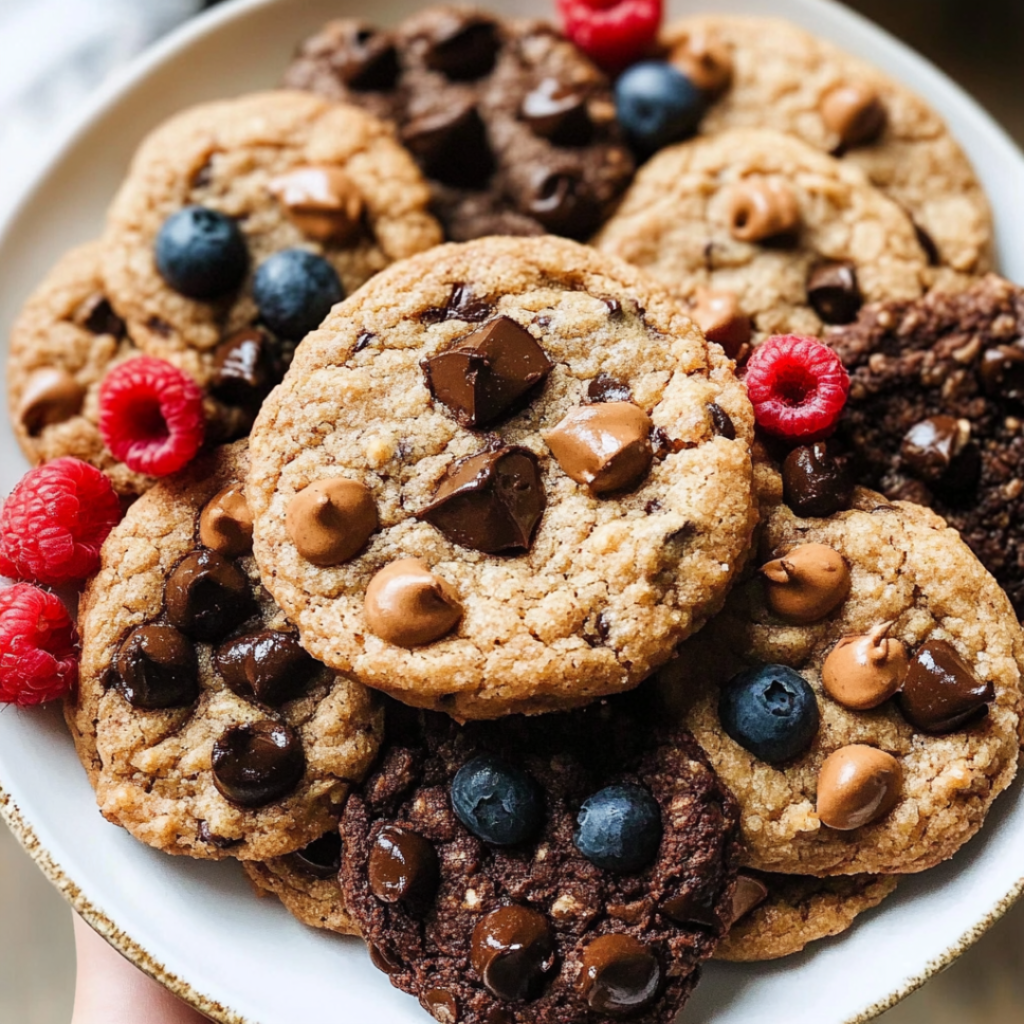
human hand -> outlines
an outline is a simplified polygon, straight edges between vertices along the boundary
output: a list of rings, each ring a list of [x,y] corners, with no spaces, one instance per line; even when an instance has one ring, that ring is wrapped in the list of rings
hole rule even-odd
[[[74,921],[77,958],[77,979],[72,1024],[205,1024],[207,1019],[187,1006],[128,962],[76,915]]]

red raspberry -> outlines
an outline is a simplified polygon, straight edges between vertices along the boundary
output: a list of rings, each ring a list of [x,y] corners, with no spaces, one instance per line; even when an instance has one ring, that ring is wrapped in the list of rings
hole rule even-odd
[[[147,356],[141,356],[129,360],[112,370],[104,380],[100,390],[100,433],[113,456],[134,471],[154,476],[165,476],[182,468],[192,460],[203,443],[205,428],[202,391],[191,377],[165,361]]]
[[[561,16],[565,34],[596,63],[608,72],[617,72],[639,59],[648,51],[656,39],[663,14],[663,0],[558,0],[557,5]]]
[[[83,580],[99,567],[101,545],[121,517],[120,503],[107,477],[95,467],[72,457],[64,457],[30,470],[22,479],[0,509],[0,575],[53,586]]]
[[[771,337],[754,352],[747,364],[746,383],[758,426],[767,432],[801,444],[823,439],[833,432],[844,407],[850,385],[849,377],[837,355],[815,338],[787,335]]]
[[[78,661],[76,653],[77,634],[64,605],[56,596],[33,585],[20,583],[0,592],[0,703],[11,703],[25,707],[60,698],[67,694],[76,683],[78,674]]]

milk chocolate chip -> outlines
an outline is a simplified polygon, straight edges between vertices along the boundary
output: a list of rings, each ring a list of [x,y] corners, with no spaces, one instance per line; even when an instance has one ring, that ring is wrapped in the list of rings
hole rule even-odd
[[[768,895],[767,887],[758,879],[745,875],[738,875],[734,892],[731,911],[732,915],[732,923],[739,921],[767,899]]]
[[[971,442],[971,426],[968,420],[945,415],[937,415],[919,422],[906,433],[901,446],[901,459],[903,467],[914,476],[928,483],[956,490],[969,489],[976,484],[981,471],[981,459],[979,447]]]
[[[455,347],[421,362],[429,390],[435,399],[447,407],[463,427],[479,427],[489,424],[503,416],[524,396],[546,378],[553,365],[531,334],[510,318],[501,316],[456,342]]]
[[[824,323],[835,325],[851,323],[856,317],[863,303],[863,297],[860,290],[855,266],[849,262],[827,262],[814,268],[808,278],[807,289],[809,303]]]
[[[981,381],[986,394],[992,397],[1017,402],[1024,401],[1024,349],[1016,345],[999,345],[985,350],[982,356],[980,368]]]
[[[65,422],[80,413],[87,391],[66,370],[55,368],[43,368],[32,373],[23,390],[18,411],[19,419],[30,436],[36,436],[46,427]]]
[[[820,111],[825,127],[839,138],[839,149],[845,150],[874,142],[879,138],[886,124],[887,116],[885,107],[876,90],[865,83],[848,83],[835,86],[822,97]]]
[[[297,168],[273,179],[268,185],[269,192],[280,202],[291,221],[308,237],[323,242],[344,243],[354,235],[360,227],[363,209],[363,200],[354,182],[341,168],[333,166],[307,166]]]
[[[117,676],[116,687],[133,707],[149,710],[188,706],[199,696],[198,665],[195,647],[178,630],[170,626],[148,625],[134,629],[119,648],[114,665]]]
[[[794,449],[784,460],[782,471],[785,501],[796,514],[803,517],[828,517],[839,511],[847,509],[853,497],[854,481],[846,459],[840,455],[826,442],[821,441]]]
[[[701,329],[707,339],[720,345],[728,357],[734,359],[739,356],[752,337],[752,323],[750,318],[742,313],[737,296],[733,292],[700,288],[695,295],[695,303],[691,311],[692,318]]]
[[[587,107],[586,94],[571,84],[550,77],[544,79],[524,97],[519,115],[537,135],[550,140],[555,144],[564,146],[585,144],[588,140],[592,127]]]
[[[429,505],[417,515],[433,525],[453,543],[488,553],[528,549],[545,507],[545,497],[536,455],[527,449],[518,447],[503,447],[458,460],[446,470]]]
[[[565,473],[578,483],[587,485],[596,495],[635,487],[646,475],[654,458],[650,436],[653,428],[652,421],[643,410],[628,402],[611,402],[575,408],[552,430],[543,435],[552,453]]]
[[[222,490],[207,503],[200,516],[199,537],[204,546],[229,558],[236,558],[252,551],[253,519],[242,486],[238,484],[232,484]]]
[[[905,645],[897,639],[887,636],[893,624],[885,621],[866,635],[845,637],[839,641],[829,654],[822,667],[822,683],[825,690],[832,698],[845,707],[857,710],[869,710],[882,704],[898,692],[908,670],[909,656]]]
[[[888,814],[899,800],[902,783],[902,770],[899,762],[890,754],[869,746],[856,744],[840,748],[826,759],[819,773],[817,793],[817,814],[823,823],[833,829],[847,831],[862,827]]]
[[[754,243],[795,234],[800,224],[800,212],[796,197],[791,187],[785,183],[761,178],[744,181],[734,186],[729,197],[728,215],[731,233],[737,240]]]
[[[766,580],[766,596],[769,607],[776,615],[790,623],[801,625],[817,622],[825,617],[847,598],[850,587],[850,573],[845,561],[839,553],[824,545],[813,543],[796,547],[785,556],[765,564],[760,570]]]
[[[649,948],[631,936],[620,934],[607,934],[592,940],[584,950],[577,988],[593,1012],[614,1016],[625,1015],[651,1004],[657,996],[662,973],[659,961]]]
[[[430,572],[425,563],[418,559],[401,559],[380,570],[371,580],[365,596],[364,609],[368,628],[377,637],[401,647],[410,648],[438,640],[452,630],[462,617],[463,609],[452,587],[446,581]]]
[[[276,354],[271,340],[261,328],[252,327],[235,332],[217,347],[214,360],[215,364],[210,386],[215,395],[227,404],[239,406],[251,405],[260,401],[277,381],[280,375]]]
[[[470,956],[472,965],[488,990],[497,998],[508,1001],[531,1000],[539,996],[545,982],[555,965],[555,945],[551,928],[543,915],[526,907],[510,905],[488,913],[479,921],[473,931]]]
[[[711,96],[718,96],[730,86],[733,74],[733,61],[730,49],[714,32],[699,29],[691,32],[673,47],[668,57],[669,62],[678,66],[697,88]]]
[[[320,879],[335,879],[340,871],[342,850],[340,834],[335,828],[292,855],[293,861],[307,874]]]
[[[290,633],[276,630],[264,630],[231,640],[217,649],[214,659],[218,672],[232,691],[246,698],[254,698],[261,703],[276,707],[302,696],[321,667],[302,647],[296,637]]]
[[[375,501],[369,489],[360,482],[344,478],[331,478],[316,481],[291,498],[286,511],[286,531],[302,557],[316,565],[325,567],[339,564],[353,557],[362,549],[379,524]]]
[[[925,643],[911,660],[899,699],[900,708],[904,716],[915,728],[928,733],[948,733],[986,715],[989,703],[996,699],[992,681],[982,682],[948,641],[936,639]]]
[[[182,560],[167,579],[164,592],[166,613],[171,624],[193,639],[204,640],[218,639],[250,617],[256,609],[247,577],[234,562],[214,551],[201,550],[190,553]]]
[[[266,720],[228,728],[215,742],[212,754],[212,768],[215,786],[224,798],[245,808],[261,807],[282,799],[294,791],[305,773],[305,759],[299,737],[287,724]]]
[[[434,846],[424,837],[409,829],[391,825],[382,828],[371,848],[368,863],[368,880],[371,891],[382,902],[390,904],[400,902],[425,902],[433,897],[440,879],[439,861]]]

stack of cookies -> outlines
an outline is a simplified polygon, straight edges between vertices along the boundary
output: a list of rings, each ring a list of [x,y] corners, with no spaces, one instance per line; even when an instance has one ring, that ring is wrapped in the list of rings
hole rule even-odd
[[[375,965],[443,1024],[671,1024],[710,959],[771,960],[843,931],[911,874],[945,861],[973,836],[1017,771],[1024,659],[1024,538],[1017,527],[1024,486],[1024,292],[992,274],[992,217],[970,164],[934,110],[881,72],[782,21],[712,16],[643,25],[610,44],[602,10],[568,3],[567,37],[545,23],[504,21],[478,9],[428,8],[391,31],[339,20],[302,44],[280,90],[194,107],[158,128],[140,147],[98,240],[67,254],[27,304],[11,338],[10,416],[33,469],[0,511],[0,572],[23,581],[0,595],[0,698],[26,704],[65,695],[66,719],[104,817],[158,850],[205,860],[232,858],[305,924],[363,938]],[[48,586],[83,586],[75,630]]]

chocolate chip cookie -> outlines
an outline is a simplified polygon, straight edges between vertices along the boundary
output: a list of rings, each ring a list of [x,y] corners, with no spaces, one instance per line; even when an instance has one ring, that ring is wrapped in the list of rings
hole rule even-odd
[[[918,872],[947,859],[980,829],[991,803],[1013,778],[1017,768],[1024,638],[1008,599],[954,531],[930,510],[858,489],[851,508],[826,518],[800,518],[783,504],[769,509],[760,542],[756,576],[734,590],[723,613],[683,647],[661,676],[666,691],[684,710],[684,719],[741,806],[745,864],[757,870],[795,874],[838,875]]]
[[[204,858],[268,859],[303,848],[333,828],[350,785],[369,769],[381,740],[383,712],[374,694],[314,661],[301,647],[291,625],[262,588],[251,555],[251,523],[242,485],[248,464],[245,441],[200,458],[187,472],[154,487],[135,503],[104,545],[102,567],[82,597],[79,624],[82,646],[79,689],[66,705],[66,716],[104,816],[144,842],[169,853]]]
[[[969,159],[940,116],[909,88],[855,57],[783,19],[714,15],[684,18],[669,25],[662,34],[662,51],[685,71],[712,85],[713,101],[699,128],[707,136],[738,128],[770,128],[796,136],[817,149],[840,156],[844,164],[859,167],[875,185],[908,212],[919,229],[933,261],[962,272],[981,273],[992,268],[994,232],[989,204]]]
[[[543,21],[504,21],[477,9],[442,6],[424,9],[388,32],[356,20],[333,21],[302,45],[284,83],[360,106],[393,123],[432,185],[433,207],[451,240],[464,241],[488,235],[560,234],[583,240],[593,233],[630,180],[634,162],[617,123],[610,83],[582,52]]]
[[[714,304],[730,299],[737,307],[732,317],[750,318],[755,340],[776,333],[819,334],[827,323],[849,323],[865,301],[921,296],[928,262],[909,217],[854,168],[793,137],[751,127],[699,139],[663,150],[642,168],[617,211],[593,241],[600,251],[623,258],[654,276],[693,306],[695,318],[714,339],[723,329],[722,345],[733,355],[739,354],[742,335],[730,343],[728,329],[714,320]]]
[[[12,330],[7,375],[9,407],[14,434],[32,464],[72,455],[106,472],[117,492],[126,498],[141,494],[156,482],[152,477],[132,471],[107,451],[98,427],[100,386],[109,370],[140,352],[107,297],[101,277],[105,248],[96,241],[68,252],[57,264],[26,303]],[[250,403],[231,404],[207,389],[204,406],[208,440],[217,442],[248,432],[255,412]],[[182,360],[171,353],[167,357],[180,368]]]
[[[934,294],[916,303],[885,303],[864,310],[857,322],[827,337],[851,374],[851,392],[839,433],[854,453],[860,478],[886,495],[930,506],[954,527],[1007,592],[1020,618],[1024,611],[1024,479],[1024,290],[992,275],[961,294]]]
[[[143,142],[109,214],[102,274],[110,300],[124,318],[135,344],[152,356],[177,355],[200,381],[211,377],[240,344],[240,332],[256,332],[259,345],[246,359],[253,371],[237,384],[264,393],[276,382],[275,365],[318,319],[304,325],[293,307],[328,307],[393,261],[427,249],[441,240],[440,227],[427,211],[429,192],[414,163],[387,127],[363,111],[299,92],[282,91],[256,94],[190,108],[161,125]],[[298,251],[293,272],[278,257]],[[322,286],[308,294],[312,282]]]
[[[668,294],[627,266],[568,240],[490,238],[449,246],[394,266],[342,305],[300,346],[288,375],[263,408],[254,435],[248,494],[256,518],[255,551],[266,583],[316,658],[402,700],[468,719],[565,709],[637,684],[718,607],[749,544],[754,520],[749,449],[753,411],[719,346],[709,344]]]
[[[379,768],[347,803],[342,822],[343,853],[341,879],[344,898],[372,949],[373,960],[399,989],[412,993],[437,1020],[465,1024],[567,1024],[628,1016],[641,1024],[673,1022],[732,917],[736,850],[735,805],[687,733],[670,726],[634,694],[572,713],[458,727],[445,717],[421,712],[407,728],[390,734]]]

